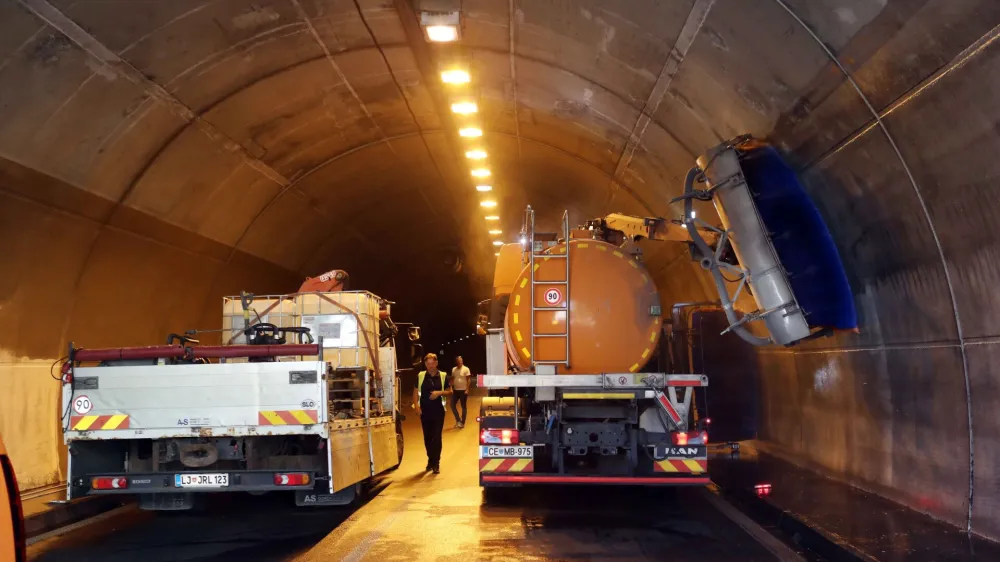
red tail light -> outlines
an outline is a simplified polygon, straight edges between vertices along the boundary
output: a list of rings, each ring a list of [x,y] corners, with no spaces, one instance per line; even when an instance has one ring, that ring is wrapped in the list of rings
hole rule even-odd
[[[673,444],[677,446],[700,445],[708,445],[708,435],[707,431],[703,430],[694,433],[680,432],[675,432],[671,434]]]
[[[124,477],[96,477],[91,480],[91,489],[101,490],[128,489],[128,479]]]
[[[274,484],[278,486],[304,486],[310,484],[311,478],[308,473],[276,473],[274,476]]]
[[[766,483],[762,484],[758,484],[754,486],[755,491],[757,495],[761,497],[768,496],[771,491],[771,485]]]
[[[497,444],[506,445],[517,444],[520,442],[519,435],[519,431],[515,429],[485,429],[481,431],[480,440],[480,444]]]

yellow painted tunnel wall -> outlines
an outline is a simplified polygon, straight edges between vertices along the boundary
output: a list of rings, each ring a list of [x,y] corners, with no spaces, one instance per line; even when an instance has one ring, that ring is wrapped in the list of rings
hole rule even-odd
[[[274,265],[165,224],[148,215],[122,211],[112,202],[89,195],[74,187],[32,174],[13,162],[0,158],[0,257],[0,403],[0,433],[11,456],[22,490],[56,483],[65,477],[65,453],[61,437],[60,384],[50,376],[49,369],[54,360],[65,355],[70,340],[80,347],[151,345],[164,342],[167,334],[193,328],[221,328],[221,298],[245,288],[260,292],[284,292],[296,289],[301,278]],[[211,343],[218,334],[210,334],[204,340]]]

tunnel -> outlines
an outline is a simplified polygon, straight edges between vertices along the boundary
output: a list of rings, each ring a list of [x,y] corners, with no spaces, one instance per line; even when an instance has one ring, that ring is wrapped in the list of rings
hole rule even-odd
[[[261,294],[292,293],[304,279],[335,268],[350,272],[352,285],[395,301],[394,316],[422,326],[428,351],[454,345],[478,362],[484,356],[475,334],[476,303],[490,296],[496,240],[515,241],[528,204],[553,231],[564,210],[576,224],[614,212],[675,219],[686,172],[706,149],[746,132],[771,142],[791,164],[830,229],[854,295],[860,329],[788,347],[760,347],[751,370],[759,380],[759,442],[793,463],[914,509],[965,532],[1000,541],[1000,380],[991,365],[1000,360],[996,239],[1000,137],[1000,4],[987,0],[461,0],[185,0],[125,3],[112,0],[5,0],[0,3],[0,376],[0,430],[23,490],[55,486],[66,479],[57,376],[52,369],[71,344],[98,347],[156,345],[170,332],[219,329],[221,298],[246,290]],[[717,299],[710,279],[683,247],[647,243],[643,256],[664,304]],[[427,12],[460,12],[460,38],[449,45],[428,42],[420,17]],[[491,177],[476,179],[464,152],[483,149]],[[468,85],[442,83],[441,71],[467,69]],[[471,117],[452,113],[452,102],[475,100],[479,112]],[[483,136],[469,140],[458,131],[473,123]]]

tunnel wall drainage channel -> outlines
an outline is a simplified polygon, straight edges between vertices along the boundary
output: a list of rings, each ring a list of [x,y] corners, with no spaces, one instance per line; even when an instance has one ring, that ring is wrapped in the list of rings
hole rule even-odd
[[[810,525],[804,520],[778,506],[766,498],[760,497],[752,491],[735,486],[727,488],[714,484],[710,493],[714,493],[737,508],[741,512],[752,519],[757,524],[774,534],[781,540],[800,551],[804,550],[803,557],[811,561],[846,562],[870,562],[878,560],[866,555],[848,544]]]
[[[24,517],[25,536],[30,543],[45,535],[66,529],[71,526],[104,514],[121,507],[134,504],[134,501],[127,500],[123,501],[121,497],[103,496],[96,496],[82,499],[63,504],[56,504],[49,509]]]

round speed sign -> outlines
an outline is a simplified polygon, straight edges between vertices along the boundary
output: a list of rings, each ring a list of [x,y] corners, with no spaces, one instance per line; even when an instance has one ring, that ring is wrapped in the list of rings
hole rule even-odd
[[[557,306],[561,304],[563,299],[562,293],[559,289],[555,288],[550,288],[545,291],[544,295],[544,299],[547,305],[552,306]]]
[[[86,395],[82,395],[75,398],[73,403],[73,407],[75,412],[80,415],[84,415],[90,412],[93,406],[91,401]]]

